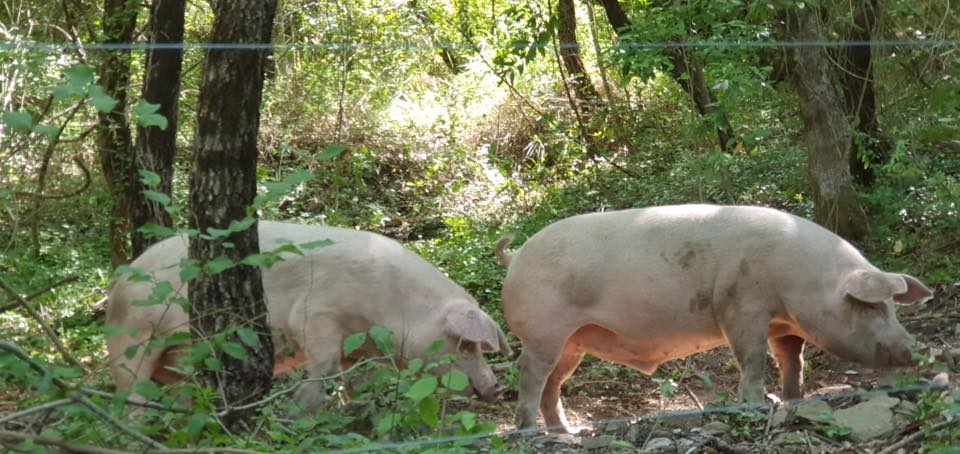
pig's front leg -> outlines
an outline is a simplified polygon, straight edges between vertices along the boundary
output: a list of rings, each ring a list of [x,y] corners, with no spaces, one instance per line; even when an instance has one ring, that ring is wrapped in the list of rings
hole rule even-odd
[[[798,399],[803,397],[801,388],[803,383],[803,356],[804,340],[796,336],[788,335],[769,339],[769,344],[774,357],[777,363],[780,375],[781,393],[782,399]]]
[[[298,344],[303,346],[305,361],[304,367],[307,371],[307,380],[298,387],[294,395],[294,399],[306,412],[315,412],[327,399],[327,382],[322,378],[332,376],[340,372],[342,346],[344,337],[336,323],[330,320],[322,319],[320,320],[308,320],[302,324],[303,328],[296,337]]]
[[[737,360],[740,371],[739,395],[743,402],[759,402],[763,400],[767,344],[768,327],[771,316],[753,311],[740,311],[732,310],[727,312],[722,320],[723,331],[731,348]]]

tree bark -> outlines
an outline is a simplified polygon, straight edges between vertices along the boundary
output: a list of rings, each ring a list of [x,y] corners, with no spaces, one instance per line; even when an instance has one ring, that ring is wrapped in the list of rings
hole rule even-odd
[[[581,113],[588,115],[593,109],[598,99],[598,95],[587,73],[579,51],[579,45],[576,34],[577,28],[574,0],[558,0],[557,11],[558,22],[557,35],[560,46],[560,56],[567,73],[569,82],[573,90]]]
[[[245,219],[256,194],[257,141],[267,50],[210,49],[206,53],[203,80],[198,106],[197,146],[190,179],[190,206],[192,225],[203,233],[210,228],[227,228],[231,222]],[[225,257],[238,265],[218,273],[208,272],[189,282],[191,328],[196,337],[206,339],[231,327],[247,327],[259,334],[259,346],[255,348],[242,344],[246,353],[242,361],[218,351],[216,355],[223,365],[222,371],[203,370],[200,375],[203,382],[217,389],[227,408],[259,400],[270,390],[274,359],[260,269],[237,263],[245,257],[259,252],[258,229],[256,222],[247,229],[233,233],[227,239],[232,245],[191,237],[189,257],[204,264],[218,257]],[[215,2],[215,20],[211,40],[217,43],[270,43],[277,0],[233,0]],[[248,422],[253,409],[229,412],[223,419],[230,429],[250,429]],[[236,335],[227,339],[239,343]]]
[[[109,224],[111,264],[115,267],[130,261],[129,228],[134,196],[139,190],[131,140],[131,134],[126,113],[128,101],[126,92],[130,75],[130,50],[115,50],[106,52],[99,70],[99,83],[105,93],[117,101],[112,111],[98,114],[96,145],[103,173],[112,196],[111,218]],[[103,36],[104,44],[128,43],[132,41],[140,3],[129,0],[104,0]]]
[[[869,164],[875,164],[882,162],[887,152],[884,140],[881,135],[876,113],[876,103],[870,45],[855,45],[842,48],[842,58],[845,70],[842,74],[844,104],[847,114],[855,118],[857,130],[866,139],[866,143],[853,145],[854,151],[861,145],[870,150],[873,157]],[[877,0],[857,0],[853,14],[854,24],[848,39],[852,41],[870,42],[877,19],[879,5]],[[856,182],[866,185],[872,184],[874,177],[873,166],[866,166],[855,151],[850,155],[850,170]]]
[[[727,152],[730,142],[733,137],[732,127],[726,114],[718,107],[716,99],[706,82],[703,70],[703,63],[692,50],[681,48],[669,48],[662,51],[670,60],[673,67],[671,74],[675,80],[691,97],[698,114],[708,117],[715,124],[718,140],[718,144],[722,151]],[[618,0],[601,0],[608,20],[618,36],[622,39],[632,25]]]
[[[142,96],[148,102],[161,105],[157,112],[169,121],[166,130],[153,126],[138,128],[136,147],[138,168],[149,170],[161,176],[159,185],[151,189],[171,196],[178,120],[178,106],[183,52],[179,49],[154,49],[147,52]],[[153,0],[150,13],[150,43],[183,43],[185,0]],[[142,190],[148,188],[141,186],[141,191],[137,191],[132,220],[133,233],[132,252],[135,258],[158,239],[145,237],[136,230],[148,222],[169,228],[174,225],[170,215],[162,206],[143,197]]]
[[[791,81],[798,93],[802,121],[805,129],[805,139],[808,149],[808,175],[812,189],[816,221],[846,239],[857,240],[863,237],[867,229],[866,216],[856,194],[849,168],[848,158],[851,146],[852,133],[830,72],[830,62],[823,47],[807,46],[796,46],[792,51]],[[815,42],[824,40],[815,8],[809,7],[795,10],[787,17],[785,34],[788,41]]]

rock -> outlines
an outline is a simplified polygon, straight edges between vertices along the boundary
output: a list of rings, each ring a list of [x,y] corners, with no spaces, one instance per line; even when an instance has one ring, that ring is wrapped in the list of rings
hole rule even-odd
[[[683,430],[689,430],[695,427],[700,427],[703,423],[703,415],[700,413],[690,413],[686,414],[678,414],[665,417],[662,421],[662,423],[665,427],[682,429]]]
[[[778,435],[773,439],[771,443],[776,446],[793,445],[806,445],[808,440],[806,433],[801,431],[799,432],[785,432]]]
[[[877,393],[879,394],[869,396],[867,402],[884,407],[890,409],[896,407],[900,403],[900,399],[890,396],[885,393]]]
[[[634,423],[627,431],[624,437],[625,440],[633,444],[637,443],[640,436],[640,427]]]
[[[731,430],[730,426],[722,422],[718,421],[713,421],[705,425],[700,428],[702,433],[712,436],[716,437],[725,434]]]
[[[834,412],[834,420],[836,425],[851,429],[851,439],[858,442],[863,442],[889,434],[895,429],[892,407],[897,404],[899,400],[884,396],[879,397],[863,402],[848,408],[838,410]]]
[[[772,415],[771,426],[773,428],[777,428],[783,425],[786,421],[788,413],[785,409],[779,409],[775,411],[773,417]]]
[[[675,441],[676,448],[676,452],[683,453],[687,453],[699,445],[696,441],[686,438],[681,438]]]
[[[612,442],[616,440],[616,437],[611,435],[601,435],[603,436],[588,437],[581,439],[581,447],[586,450],[599,449],[608,447]]]
[[[909,415],[917,410],[918,406],[914,402],[907,400],[902,400],[898,405],[895,411],[896,413]]]
[[[809,400],[797,403],[794,408],[796,416],[810,421],[821,422],[831,420],[832,409],[828,403],[822,400]]]
[[[930,382],[931,386],[936,387],[947,387],[949,384],[949,378],[947,372],[941,372],[936,375],[932,378]]]
[[[652,438],[643,446],[642,452],[656,453],[663,452],[675,452],[676,450],[674,442],[670,438],[662,437],[655,437],[657,438]]]

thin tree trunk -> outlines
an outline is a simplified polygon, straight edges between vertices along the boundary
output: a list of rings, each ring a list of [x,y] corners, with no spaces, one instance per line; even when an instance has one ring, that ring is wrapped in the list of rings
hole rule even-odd
[[[100,67],[99,82],[106,94],[118,101],[112,111],[99,114],[96,144],[104,176],[112,196],[111,218],[109,225],[111,263],[114,268],[130,260],[129,228],[134,196],[139,189],[132,147],[130,129],[126,115],[128,101],[126,92],[130,74],[130,50],[114,50],[106,53]],[[135,27],[139,3],[128,0],[105,0],[103,26],[104,44],[131,43]]]
[[[207,51],[197,116],[197,147],[190,180],[190,208],[194,227],[205,233],[211,228],[226,229],[231,222],[245,219],[256,194],[257,141],[267,50],[212,49]],[[191,331],[200,338],[208,338],[231,327],[247,327],[259,334],[259,347],[242,344],[246,352],[243,360],[217,352],[223,371],[202,370],[201,377],[204,382],[217,390],[227,408],[259,400],[270,390],[274,359],[260,269],[237,263],[245,257],[259,252],[258,230],[256,222],[248,228],[229,235],[230,248],[222,242],[191,238],[189,257],[204,264],[220,256],[230,259],[236,266],[215,274],[209,272],[189,282]],[[277,0],[232,0],[215,2],[215,21],[211,39],[215,43],[253,43],[270,42]],[[247,423],[254,409],[228,412],[223,421],[231,429],[251,429]],[[236,335],[227,339],[239,343]]]
[[[587,73],[579,52],[579,44],[577,38],[577,25],[574,0],[558,0],[557,11],[558,22],[557,31],[557,36],[560,46],[560,56],[567,73],[570,84],[579,106],[580,112],[587,116],[593,109],[598,99],[598,95]]]
[[[161,176],[159,186],[151,189],[171,196],[178,120],[178,104],[183,52],[179,49],[155,49],[147,52],[143,88],[143,98],[148,102],[161,105],[157,112],[168,120],[167,128],[163,130],[157,127],[138,127],[136,147],[139,168],[149,170]],[[152,43],[183,43],[185,0],[153,0],[150,13],[150,38]],[[135,230],[148,223],[169,227],[173,227],[173,221],[169,213],[160,205],[147,199],[138,190],[132,220],[133,233],[132,250],[133,256],[137,256],[158,239],[145,237]]]
[[[874,157],[869,164],[876,164],[883,161],[888,152],[885,141],[881,134],[876,114],[876,103],[873,70],[871,55],[871,46],[867,45],[847,46],[842,49],[845,71],[842,72],[844,103],[847,114],[855,117],[857,130],[865,139],[865,143],[854,144],[854,152],[860,144],[871,151]],[[857,0],[853,14],[854,24],[848,40],[870,42],[878,15],[879,4],[877,0]],[[858,183],[868,185],[874,181],[873,167],[865,164],[855,152],[850,154],[850,167],[852,175]]]
[[[812,189],[816,222],[845,238],[853,240],[861,239],[867,231],[866,217],[854,188],[849,168],[848,156],[850,152],[852,133],[830,72],[830,63],[825,50],[821,47],[811,46],[797,46],[792,51],[791,80],[798,94],[808,153],[808,175]],[[823,40],[820,21],[815,8],[808,7],[803,9],[794,9],[786,21],[786,37],[788,41],[815,42]]]

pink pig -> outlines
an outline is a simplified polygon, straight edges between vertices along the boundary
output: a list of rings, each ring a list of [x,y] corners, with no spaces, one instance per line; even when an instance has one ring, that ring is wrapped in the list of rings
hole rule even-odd
[[[910,305],[931,298],[932,292],[913,276],[881,271],[869,263],[851,244],[811,221],[769,208],[739,206],[679,205],[580,215],[558,221],[534,235],[514,255],[503,252],[513,238],[504,236],[496,245],[496,254],[508,272],[503,288],[504,313],[512,332],[520,338],[524,350],[519,358],[520,386],[516,424],[521,428],[535,427],[538,406],[548,426],[570,431],[560,399],[560,386],[576,369],[585,353],[651,374],[664,362],[730,344],[741,370],[740,395],[746,401],[760,401],[763,396],[767,343],[779,367],[783,398],[802,398],[802,352],[805,341],[840,357],[874,367],[910,365],[913,340],[896,318],[894,304]]]

